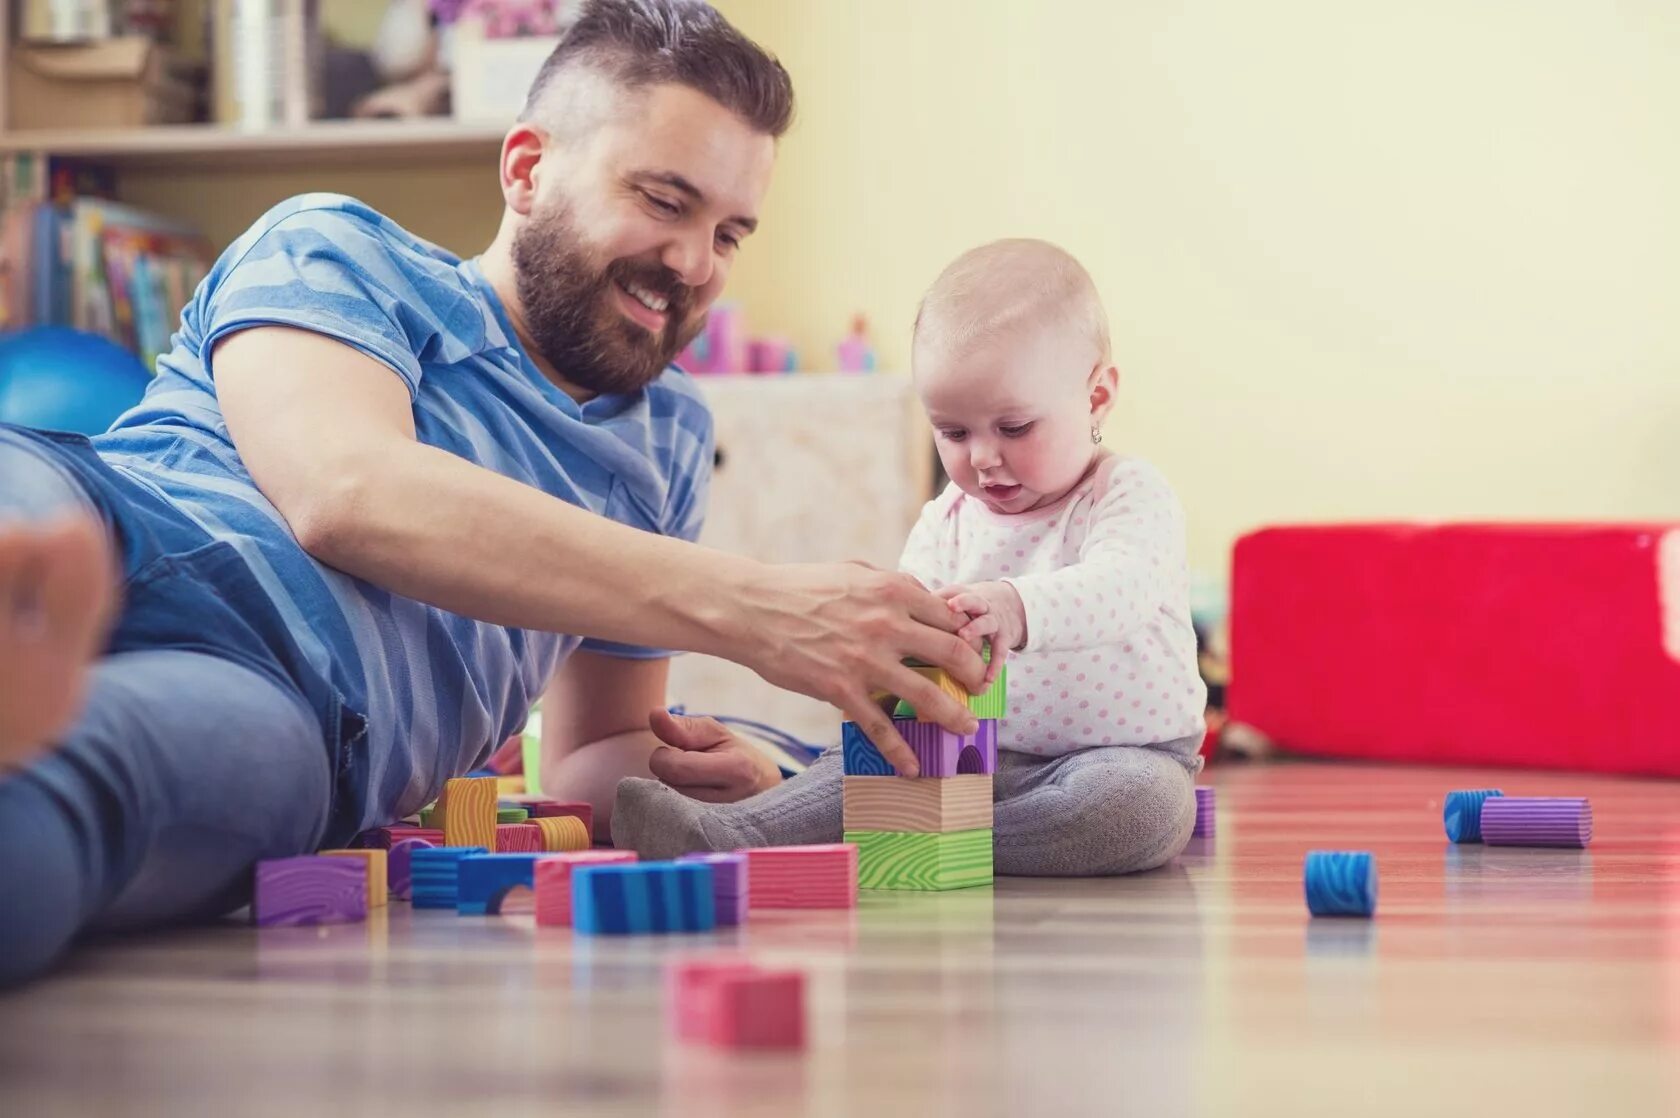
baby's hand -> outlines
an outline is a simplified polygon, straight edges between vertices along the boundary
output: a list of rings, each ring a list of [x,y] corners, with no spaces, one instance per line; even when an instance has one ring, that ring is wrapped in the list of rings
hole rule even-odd
[[[1020,649],[1026,642],[1027,626],[1023,602],[1014,587],[1000,580],[947,586],[937,592],[952,608],[966,614],[970,619],[957,635],[970,643],[989,638],[992,651],[985,682],[988,687],[996,677],[1009,652]]]

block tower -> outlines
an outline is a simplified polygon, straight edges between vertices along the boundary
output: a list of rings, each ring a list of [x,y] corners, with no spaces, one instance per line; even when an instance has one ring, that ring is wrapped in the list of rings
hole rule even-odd
[[[983,694],[972,694],[940,668],[908,660],[908,665],[967,706],[980,720],[974,735],[955,735],[934,722],[922,721],[906,702],[898,701],[893,724],[916,755],[922,775],[911,779],[899,775],[856,723],[843,724],[844,786],[844,840],[857,846],[860,889],[948,890],[990,884],[993,877],[992,786],[997,764],[998,726],[1005,710],[1006,668]]]

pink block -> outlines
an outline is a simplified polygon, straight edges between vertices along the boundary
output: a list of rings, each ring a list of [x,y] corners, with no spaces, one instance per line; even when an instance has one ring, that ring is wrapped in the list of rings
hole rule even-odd
[[[542,832],[538,827],[525,823],[498,824],[496,830],[496,853],[541,853],[544,849]]]
[[[705,1041],[721,1048],[802,1049],[805,1045],[804,975],[800,971],[762,971],[742,974],[722,974],[702,986],[697,995],[695,1013],[701,1020]]]
[[[572,926],[572,902],[571,871],[577,865],[600,865],[638,862],[638,856],[632,851],[592,850],[552,854],[537,862],[534,871],[536,925],[566,927]]]
[[[572,816],[582,820],[586,830],[593,834],[593,806],[587,802],[567,802],[548,800],[520,802],[527,810],[531,819],[547,817],[557,817]]]
[[[858,892],[858,852],[855,844],[843,843],[741,850],[749,858],[749,909],[778,908],[856,908]]]
[[[668,966],[666,973],[666,996],[667,1018],[671,1033],[680,1039],[698,1042],[708,1040],[713,1004],[709,988],[722,977],[756,973],[759,968],[742,958],[718,958],[707,960],[677,960]]]

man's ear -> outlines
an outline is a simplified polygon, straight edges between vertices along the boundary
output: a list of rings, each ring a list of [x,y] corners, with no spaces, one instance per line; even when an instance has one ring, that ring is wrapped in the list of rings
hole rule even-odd
[[[528,217],[534,207],[540,183],[546,136],[542,130],[527,122],[519,122],[504,137],[500,160],[500,180],[505,203],[515,214]]]

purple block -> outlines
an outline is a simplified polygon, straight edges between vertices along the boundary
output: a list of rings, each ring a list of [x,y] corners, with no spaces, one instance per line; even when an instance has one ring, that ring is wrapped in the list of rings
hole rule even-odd
[[[952,733],[936,723],[894,718],[894,725],[916,756],[922,777],[941,778],[964,774],[995,774],[997,766],[997,720],[981,719],[976,734],[967,736]]]
[[[709,852],[685,855],[676,860],[683,862],[699,862],[713,867],[713,888],[717,924],[721,926],[746,924],[748,905],[748,858],[743,853],[715,853]]]
[[[1198,787],[1194,788],[1196,807],[1195,820],[1192,837],[1213,837],[1216,827],[1215,812],[1215,790],[1210,787]]]
[[[1487,799],[1481,807],[1481,830],[1483,842],[1489,846],[1517,846],[1583,848],[1592,840],[1593,822],[1590,802],[1585,798],[1517,797],[1502,796]]]
[[[390,891],[401,899],[410,899],[412,890],[412,855],[416,849],[432,848],[435,844],[426,839],[414,838],[401,840],[393,844],[388,855],[388,883]]]
[[[257,864],[252,912],[255,924],[265,927],[356,922],[365,920],[367,913],[367,866],[362,860],[340,857],[303,856],[261,861]]]

